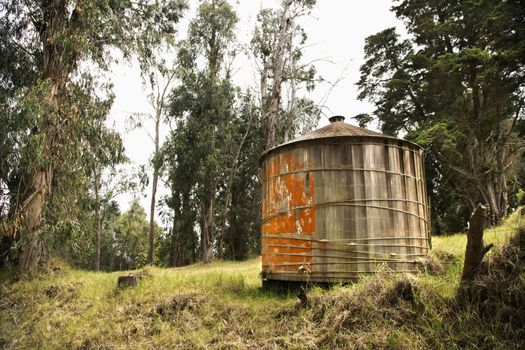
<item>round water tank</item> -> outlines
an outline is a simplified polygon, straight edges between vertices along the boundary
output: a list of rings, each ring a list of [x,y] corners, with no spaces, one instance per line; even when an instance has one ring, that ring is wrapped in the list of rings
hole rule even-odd
[[[344,123],[344,117],[331,117],[329,125],[292,141],[269,150],[262,156],[262,273],[264,281],[335,282],[349,282],[364,274],[374,273],[381,265],[397,271],[415,271],[417,260],[427,255],[430,243],[428,202],[425,184],[422,149],[414,143],[374,132]]]

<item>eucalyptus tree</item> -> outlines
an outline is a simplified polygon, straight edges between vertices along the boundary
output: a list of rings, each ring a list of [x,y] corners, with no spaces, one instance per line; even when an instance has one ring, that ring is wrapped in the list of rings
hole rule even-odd
[[[94,228],[95,234],[95,241],[92,267],[97,271],[101,269],[102,255],[103,236],[108,227],[114,226],[115,214],[115,201],[117,196],[125,193],[132,193],[138,190],[136,174],[128,174],[115,163],[124,159],[112,158],[110,163],[103,163],[99,161],[93,165],[90,172],[92,188],[87,192],[85,200],[88,204],[80,215],[89,215],[89,209],[94,210],[94,224],[90,226],[86,225],[85,230],[91,232]],[[106,255],[109,252],[104,251]]]
[[[96,271],[100,270],[101,252],[101,238],[107,212],[116,196],[133,188],[135,183],[125,178],[127,177],[116,169],[118,165],[128,161],[125,152],[122,140],[117,132],[107,127],[105,123],[112,101],[108,100],[103,103],[94,103],[94,108],[88,109],[90,119],[85,118],[86,124],[78,146],[82,148],[79,152],[79,161],[77,165],[71,164],[54,170],[55,177],[61,178],[54,186],[55,190],[50,195],[50,202],[47,206],[48,215],[45,219],[49,222],[62,222],[66,218],[74,218],[79,222],[84,223],[84,229],[88,232],[95,231],[94,244],[94,253],[92,266]],[[55,198],[61,202],[67,202],[67,210],[62,210],[54,202]],[[94,224],[90,226],[84,216],[90,216],[90,211],[94,212]],[[75,215],[70,214],[74,206],[79,207]],[[85,109],[90,103],[82,103]],[[54,216],[55,220],[50,220],[50,216]],[[81,101],[77,100],[77,104]],[[70,179],[74,179],[73,183]]]
[[[155,73],[151,72],[150,79],[151,87],[154,92],[150,96],[150,103],[155,111],[153,117],[155,125],[154,140],[154,150],[152,163],[153,167],[152,180],[152,187],[150,207],[149,245],[147,261],[149,264],[153,263],[154,252],[155,224],[154,217],[155,215],[157,190],[159,178],[161,174],[162,159],[160,151],[160,127],[162,119],[165,117],[169,90],[174,79],[176,71],[175,69],[169,69],[162,65],[160,65]],[[165,80],[162,84],[159,75]],[[158,77],[153,77],[156,72]]]
[[[125,212],[116,219],[113,227],[114,233],[113,246],[109,253],[114,257],[110,267],[117,270],[134,269],[142,267],[147,263],[148,237],[149,224],[145,210],[140,205],[136,198],[131,203],[129,210]]]
[[[2,186],[8,189],[8,207],[9,225],[4,225],[4,232],[19,241],[18,259],[20,270],[33,271],[40,261],[41,243],[38,233],[42,220],[47,216],[46,207],[52,194],[56,194],[61,175],[77,167],[81,159],[86,131],[100,124],[93,123],[92,112],[107,108],[112,99],[108,91],[99,91],[93,83],[93,72],[107,69],[112,59],[112,49],[121,49],[128,58],[135,52],[139,56],[142,66],[146,66],[153,52],[152,48],[174,33],[174,26],[180,17],[186,5],[183,0],[132,1],[128,0],[99,1],[47,0],[42,1],[30,0],[25,1],[5,0],[0,3],[1,46],[2,68],[1,76],[3,99],[2,124],[8,126],[1,131],[11,149],[1,156],[7,163],[2,175]]]
[[[157,192],[159,180],[162,180],[163,160],[161,149],[162,145],[161,134],[161,130],[162,122],[165,121],[168,107],[169,94],[176,79],[177,66],[173,63],[168,63],[165,57],[160,57],[143,73],[144,77],[144,88],[148,91],[147,95],[148,101],[153,113],[140,113],[133,115],[130,119],[134,127],[141,127],[145,129],[153,144],[153,151],[151,159],[151,191],[149,220],[150,224],[149,233],[149,246],[147,260],[148,264],[152,264],[154,259],[155,235],[155,216],[157,205]],[[167,56],[168,50],[177,48],[175,46],[169,45],[159,52],[160,56]],[[153,132],[151,133],[147,128],[147,121],[153,122]]]
[[[282,0],[278,10],[268,8],[261,10],[257,17],[258,23],[254,31],[251,43],[260,77],[259,85],[260,91],[260,106],[261,114],[264,125],[264,133],[266,141],[266,149],[272,148],[278,144],[293,137],[302,123],[306,127],[306,131],[316,125],[320,114],[319,109],[310,99],[298,96],[299,89],[304,88],[309,91],[314,88],[316,80],[316,70],[312,64],[302,62],[303,51],[307,38],[305,31],[298,23],[301,17],[307,16],[315,5],[316,0]],[[283,107],[283,101],[287,100],[287,105]]]
[[[187,41],[180,43],[178,56],[180,85],[172,91],[171,114],[177,121],[177,130],[172,134],[171,147],[175,152],[169,180],[173,184],[171,203],[175,212],[175,222],[181,222],[194,215],[196,209],[200,228],[200,244],[201,256],[204,262],[210,262],[213,258],[213,250],[217,200],[217,195],[222,179],[223,150],[228,141],[226,130],[232,118],[233,105],[237,89],[231,82],[231,73],[225,62],[227,57],[232,53],[235,36],[234,31],[238,18],[233,8],[227,1],[217,0],[210,0],[201,2],[194,19],[189,24]],[[174,226],[173,237],[177,236],[178,229]],[[186,229],[192,231],[193,227],[186,225]]]
[[[222,224],[218,233],[217,252],[221,258],[240,260],[246,259],[249,255],[260,255],[260,236],[261,218],[260,214],[261,190],[259,159],[264,150],[265,141],[262,129],[262,125],[259,108],[254,97],[251,93],[244,92],[239,98],[235,112],[235,117],[229,129],[230,137],[232,141],[230,149],[227,153],[228,158],[224,165],[226,169],[221,201],[223,209],[221,215]]]
[[[479,202],[489,205],[494,221],[499,221],[506,215],[511,187],[518,173],[520,158],[523,151],[523,141],[515,132],[524,119],[525,85],[525,25],[525,8],[520,0],[498,1],[494,0],[478,1],[435,1],[401,0],[391,10],[404,22],[409,36],[402,40],[393,27],[366,38],[365,53],[366,62],[361,66],[361,78],[358,83],[361,99],[369,99],[376,107],[374,114],[381,124],[383,131],[389,134],[403,133],[427,148],[427,168],[429,189],[435,201],[450,206],[450,201],[438,200],[441,195],[459,199],[468,215]],[[357,118],[364,124],[370,121],[370,116],[362,115]]]
[[[150,223],[149,236],[149,247],[147,260],[148,264],[152,264],[154,259],[155,237],[155,215],[157,207],[157,192],[159,180],[162,180],[163,166],[163,159],[161,149],[163,140],[161,140],[161,127],[166,120],[166,114],[168,107],[169,94],[176,80],[177,67],[173,57],[176,57],[176,40],[170,40],[156,50],[156,58],[151,60],[150,64],[142,70],[143,88],[147,95],[147,99],[152,112],[140,113],[135,113],[130,116],[128,120],[132,128],[143,128],[153,143],[153,150],[150,162],[151,170],[151,190],[149,219]],[[144,167],[145,184],[150,181],[145,172],[147,167]],[[150,130],[149,125],[151,121],[153,125],[153,130]]]

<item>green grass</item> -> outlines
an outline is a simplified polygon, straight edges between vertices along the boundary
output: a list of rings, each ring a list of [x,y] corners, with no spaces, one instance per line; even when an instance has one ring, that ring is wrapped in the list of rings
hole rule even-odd
[[[0,348],[13,349],[41,348],[46,349],[151,349],[166,348],[189,349],[278,349],[355,348],[426,349],[477,348],[484,344],[488,348],[511,348],[516,345],[495,321],[484,319],[477,310],[459,309],[456,299],[466,239],[464,234],[433,238],[433,255],[439,256],[446,268],[442,276],[425,273],[415,276],[400,276],[384,271],[348,286],[336,286],[327,291],[316,287],[309,292],[310,307],[300,310],[296,307],[297,299],[294,295],[284,296],[261,290],[260,271],[260,258],[239,262],[218,261],[208,265],[198,264],[181,268],[161,268],[149,267],[140,271],[144,276],[136,288],[116,290],[117,277],[126,273],[97,273],[71,269],[63,265],[54,274],[32,279],[15,281],[9,271],[0,271]],[[525,218],[514,215],[500,226],[485,232],[486,242],[495,242],[495,249],[488,254],[497,254],[501,246],[514,234]],[[413,300],[402,296],[403,282],[413,286]]]
[[[8,348],[140,348],[177,347],[182,348],[206,348],[210,342],[238,342],[238,336],[229,335],[229,328],[238,330],[251,329],[258,331],[265,328],[265,323],[270,316],[269,309],[276,309],[284,303],[292,302],[293,297],[280,297],[262,290],[259,276],[260,258],[242,262],[215,262],[210,265],[198,264],[182,268],[147,268],[142,271],[145,275],[136,288],[121,290],[116,289],[116,279],[124,272],[110,273],[98,273],[67,269],[53,276],[2,284],[0,308],[0,340]],[[160,307],[166,309],[165,315],[159,314]]]
[[[495,247],[499,247],[507,241],[525,221],[525,217],[514,214],[508,216],[506,220],[499,226],[486,229],[484,233],[484,241],[487,243],[494,243]],[[463,256],[466,246],[467,238],[465,233],[458,233],[453,235],[432,237],[432,244],[433,250],[438,250],[447,252],[459,256]]]
[[[451,261],[442,261],[447,273],[443,276],[437,276],[422,275],[421,280],[428,283],[434,288],[438,288],[442,296],[453,297],[458,287],[463,266],[467,237],[465,233],[457,233],[452,235],[440,236],[436,236],[432,238],[432,247],[431,256],[438,257],[443,255],[450,255]],[[525,217],[520,215],[516,212],[506,218],[501,225],[494,227],[487,228],[484,232],[484,240],[485,244],[494,243],[494,248],[488,253],[487,257],[496,253],[512,236],[516,234],[517,230],[525,224]]]

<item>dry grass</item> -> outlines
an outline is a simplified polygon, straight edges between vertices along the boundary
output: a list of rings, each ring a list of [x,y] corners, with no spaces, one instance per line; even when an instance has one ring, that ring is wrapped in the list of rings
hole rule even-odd
[[[199,264],[177,269],[148,268],[143,273],[144,277],[136,288],[120,290],[116,288],[117,277],[123,273],[98,273],[74,270],[62,265],[51,274],[30,280],[15,281],[8,271],[0,272],[0,348],[11,349],[41,348],[46,349],[151,349],[166,348],[189,349],[323,349],[343,348],[362,349],[418,349],[491,348],[510,349],[525,346],[523,328],[525,298],[524,273],[525,232],[516,236],[517,226],[525,226],[515,214],[501,226],[486,232],[486,242],[495,242],[496,248],[489,255],[489,262],[472,293],[458,299],[459,280],[466,237],[460,234],[434,239],[433,258],[445,268],[442,274],[396,275],[385,269],[350,286],[336,286],[328,291],[316,288],[309,291],[309,307],[299,310],[296,295],[283,296],[261,290],[259,258],[243,262],[216,262],[210,265]],[[510,237],[518,237],[509,246],[503,243]]]

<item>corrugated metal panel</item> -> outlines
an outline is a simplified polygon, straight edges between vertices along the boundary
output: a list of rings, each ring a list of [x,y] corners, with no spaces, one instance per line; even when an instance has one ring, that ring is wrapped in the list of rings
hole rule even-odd
[[[262,265],[265,278],[279,280],[328,282],[335,281],[349,281],[364,273],[373,273],[380,265],[385,264],[398,271],[414,271],[416,258],[425,256],[429,248],[428,208],[424,177],[421,149],[412,143],[384,136],[372,135],[341,135],[337,137],[319,138],[314,142],[294,142],[280,146],[267,153],[262,162],[263,188]],[[347,124],[337,122],[332,124],[340,130]]]

